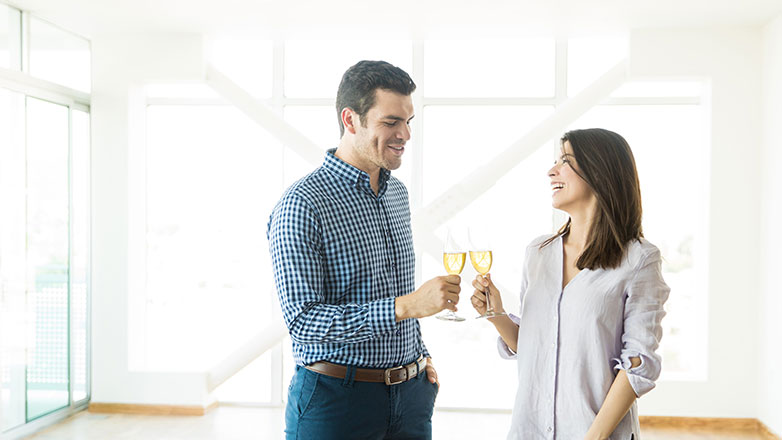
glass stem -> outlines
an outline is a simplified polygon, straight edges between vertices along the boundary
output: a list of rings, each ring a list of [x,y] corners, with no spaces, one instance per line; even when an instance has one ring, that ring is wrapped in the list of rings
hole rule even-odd
[[[487,314],[493,312],[493,307],[491,306],[490,297],[490,289],[487,289],[486,296],[486,302],[487,306],[486,311]],[[487,277],[483,276],[484,279],[487,279],[485,278]]]

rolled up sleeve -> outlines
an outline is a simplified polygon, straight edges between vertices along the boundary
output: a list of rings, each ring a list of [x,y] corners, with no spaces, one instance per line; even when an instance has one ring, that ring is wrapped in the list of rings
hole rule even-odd
[[[653,389],[661,371],[661,358],[657,351],[662,335],[661,319],[665,316],[664,305],[669,295],[670,289],[663,280],[661,266],[661,258],[659,250],[654,250],[643,259],[627,288],[627,298],[624,311],[624,331],[622,337],[623,348],[614,368],[618,370],[625,370],[629,381],[638,398]],[[640,358],[641,364],[633,368],[631,358]]]

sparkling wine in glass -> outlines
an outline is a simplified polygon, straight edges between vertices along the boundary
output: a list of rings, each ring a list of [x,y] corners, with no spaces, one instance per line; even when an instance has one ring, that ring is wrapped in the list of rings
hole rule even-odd
[[[469,239],[471,245],[470,256],[470,260],[475,270],[484,277],[490,271],[493,261],[493,257],[490,244],[487,237],[482,233],[471,230]],[[505,315],[505,313],[499,312],[495,312],[490,300],[490,294],[486,291],[486,312],[477,318],[488,318]]]
[[[453,239],[449,229],[443,251],[443,264],[447,273],[453,275],[459,275],[462,271],[464,267],[466,259],[466,252],[457,245]],[[445,312],[435,316],[439,319],[458,322],[466,319],[457,315],[451,310],[445,310]]]

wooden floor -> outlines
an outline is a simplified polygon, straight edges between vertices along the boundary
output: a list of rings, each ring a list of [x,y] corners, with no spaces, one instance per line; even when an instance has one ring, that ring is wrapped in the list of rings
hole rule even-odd
[[[283,411],[278,408],[253,408],[230,406],[222,406],[208,412],[205,416],[146,416],[81,412],[28,438],[38,440],[226,440],[284,439]],[[433,418],[433,440],[486,439],[505,439],[510,419],[510,413],[471,413],[437,410]],[[722,428],[717,430],[705,428],[665,428],[656,427],[642,429],[642,440],[733,440],[768,439],[761,433],[744,432]]]

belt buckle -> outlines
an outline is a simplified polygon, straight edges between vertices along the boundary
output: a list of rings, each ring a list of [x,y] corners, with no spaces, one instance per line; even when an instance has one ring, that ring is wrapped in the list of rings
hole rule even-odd
[[[405,366],[396,367],[385,369],[384,373],[385,385],[394,385],[405,382],[408,378],[409,375]],[[391,374],[395,370],[405,370],[405,379],[397,381],[392,382],[390,378]]]

